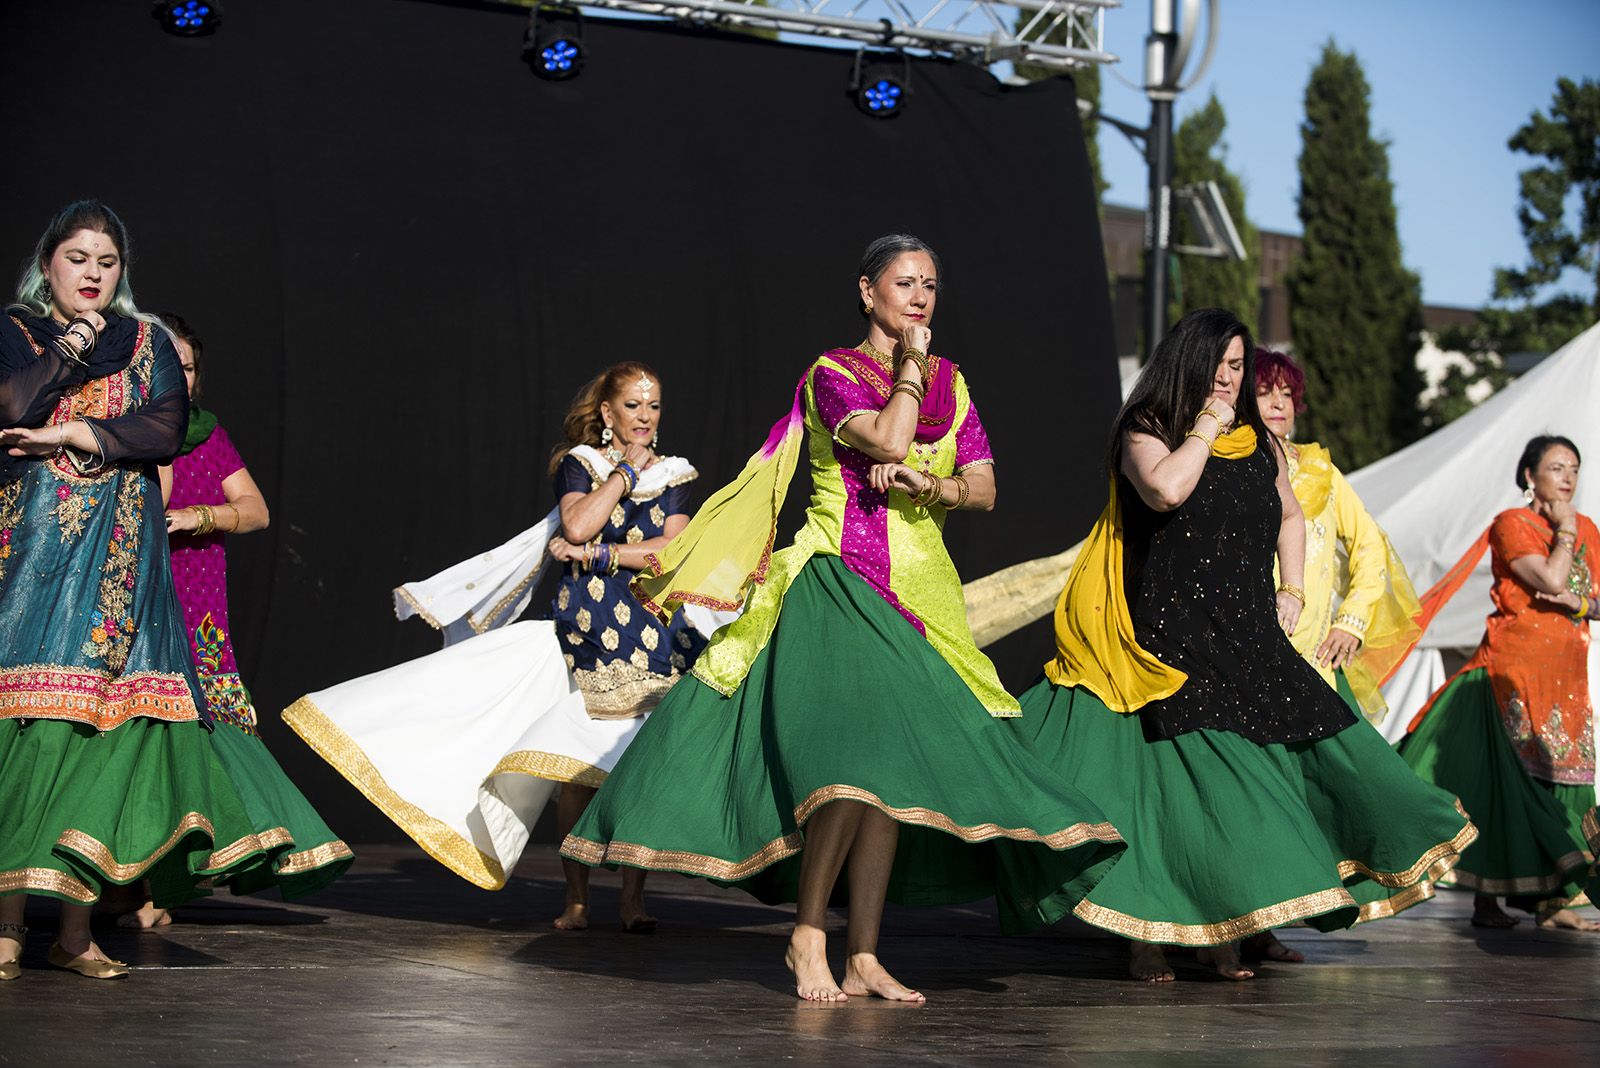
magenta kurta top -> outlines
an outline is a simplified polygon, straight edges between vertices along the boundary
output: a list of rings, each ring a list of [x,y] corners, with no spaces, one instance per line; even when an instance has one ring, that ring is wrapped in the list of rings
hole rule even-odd
[[[219,530],[207,535],[175,534],[169,537],[173,575],[187,635],[198,674],[214,717],[254,732],[255,714],[239,676],[232,645],[228,615],[225,535]],[[168,509],[174,511],[197,504],[217,507],[226,503],[221,482],[245,466],[224,428],[218,425],[204,443],[176,459],[172,467],[173,483]],[[231,525],[231,516],[225,510],[218,522]]]

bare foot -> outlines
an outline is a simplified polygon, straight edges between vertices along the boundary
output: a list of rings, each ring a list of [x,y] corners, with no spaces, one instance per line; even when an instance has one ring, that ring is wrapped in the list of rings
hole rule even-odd
[[[927,1002],[924,995],[901,984],[884,968],[874,954],[858,953],[849,955],[844,979],[841,988],[848,996],[876,996],[886,1000],[919,1004]]]
[[[1544,929],[1562,929],[1589,932],[1600,931],[1600,922],[1586,919],[1570,908],[1563,908],[1549,913],[1541,913],[1536,922],[1538,927]]]
[[[1302,963],[1305,959],[1302,953],[1285,945],[1270,930],[1261,932],[1246,939],[1240,944],[1241,954],[1245,959],[1295,963]]]
[[[1162,947],[1155,944],[1139,942],[1131,942],[1130,973],[1133,978],[1147,982],[1158,983],[1174,982],[1175,974],[1167,962]]]
[[[795,976],[797,996],[804,1000],[822,1002],[842,1002],[847,1000],[847,996],[835,981],[826,960],[824,932],[818,928],[797,924],[793,933],[785,955],[785,964]]]
[[[553,927],[559,930],[577,931],[586,930],[588,926],[587,911],[587,903],[568,903],[560,916],[553,921]]]
[[[658,920],[644,910],[642,903],[633,904],[624,903],[621,909],[621,916],[622,928],[626,933],[639,934],[649,934],[654,933],[658,925]]]
[[[167,910],[154,907],[152,902],[148,901],[134,911],[122,914],[117,919],[117,926],[121,928],[145,930],[171,925],[173,919]]]
[[[1238,944],[1233,942],[1215,946],[1197,948],[1196,957],[1198,963],[1213,966],[1220,976],[1238,981],[1248,980],[1254,977],[1254,972],[1240,964]]]
[[[1474,897],[1474,909],[1470,924],[1476,927],[1494,929],[1509,929],[1517,925],[1520,921],[1506,913],[1500,908],[1496,899],[1491,896],[1479,894]]]

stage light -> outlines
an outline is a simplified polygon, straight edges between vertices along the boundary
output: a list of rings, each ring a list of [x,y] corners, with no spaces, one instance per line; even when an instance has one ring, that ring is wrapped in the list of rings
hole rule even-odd
[[[581,12],[574,8],[545,6],[535,9],[531,14],[521,53],[536,75],[549,80],[560,80],[573,77],[579,73],[587,57],[583,37],[583,21]]]
[[[153,6],[152,16],[159,20],[163,29],[170,33],[181,36],[199,36],[214,33],[221,21],[221,10],[215,0],[158,0]]]
[[[892,118],[904,111],[911,90],[909,58],[902,52],[882,52],[870,53],[863,50],[857,53],[850,84],[850,92],[857,107],[871,117],[883,119]]]

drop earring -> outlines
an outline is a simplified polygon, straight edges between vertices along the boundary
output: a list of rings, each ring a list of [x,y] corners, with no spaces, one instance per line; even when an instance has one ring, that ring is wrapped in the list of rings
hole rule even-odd
[[[652,450],[657,450],[659,443],[659,431],[653,434],[651,445]]]
[[[609,445],[613,438],[613,432],[611,426],[605,426],[602,430],[600,437],[601,445]]]
[[[1526,505],[1530,506],[1534,503],[1535,495],[1534,489],[1530,486],[1525,487],[1522,495]]]

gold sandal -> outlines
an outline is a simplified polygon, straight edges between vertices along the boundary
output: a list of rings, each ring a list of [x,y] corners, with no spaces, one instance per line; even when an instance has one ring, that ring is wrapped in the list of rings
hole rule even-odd
[[[62,969],[72,971],[91,979],[108,980],[124,978],[130,974],[130,968],[123,962],[111,960],[92,959],[85,955],[71,956],[56,943],[51,946],[47,958],[50,964]]]
[[[0,981],[14,980],[21,977],[20,960],[15,959],[8,961],[0,962]],[[14,937],[20,944],[24,943],[28,928],[23,924],[0,924],[0,936]]]

